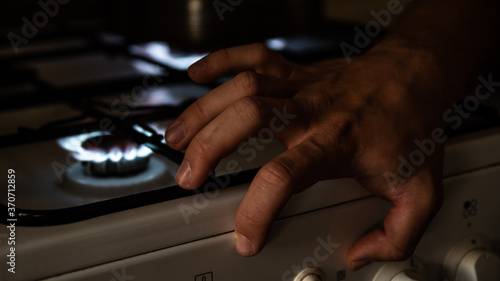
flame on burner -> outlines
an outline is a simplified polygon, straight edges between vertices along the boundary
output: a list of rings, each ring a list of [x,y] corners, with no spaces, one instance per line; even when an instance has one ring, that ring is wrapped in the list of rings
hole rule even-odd
[[[101,163],[109,160],[113,162],[119,162],[123,158],[127,160],[132,160],[138,157],[145,157],[151,154],[153,152],[147,147],[142,145],[138,147],[127,147],[125,151],[122,151],[118,148],[114,148],[107,152],[101,149],[87,149],[81,145],[86,141],[86,140],[105,135],[109,135],[109,133],[103,132],[94,132],[63,138],[58,140],[59,145],[65,149],[71,152],[74,158],[80,161],[91,161],[97,163]]]

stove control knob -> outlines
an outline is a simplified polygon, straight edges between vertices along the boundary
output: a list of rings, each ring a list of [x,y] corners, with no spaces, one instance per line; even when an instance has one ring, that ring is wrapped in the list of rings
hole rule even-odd
[[[466,255],[461,261],[458,268],[457,273],[457,281],[496,281],[500,280],[500,259],[498,256],[491,252],[483,250],[474,250],[466,254]]]
[[[322,281],[322,280],[318,275],[312,274],[310,274],[308,275],[301,280],[303,281]]]
[[[424,265],[422,261],[416,257],[414,257],[402,262],[396,262],[384,263],[378,271],[372,281],[426,281],[425,277],[425,270]]]
[[[318,268],[305,268],[297,274],[297,275],[294,279],[294,281],[325,281],[326,279],[324,274],[322,270]]]
[[[487,238],[477,235],[473,235],[461,241],[452,248],[448,254],[443,265],[443,274],[446,279],[460,281],[495,281],[500,280],[500,259],[497,255],[490,251],[491,247],[491,243]]]
[[[392,281],[425,281],[424,277],[418,272],[414,270],[405,270],[405,271],[398,273],[395,277],[390,280]]]

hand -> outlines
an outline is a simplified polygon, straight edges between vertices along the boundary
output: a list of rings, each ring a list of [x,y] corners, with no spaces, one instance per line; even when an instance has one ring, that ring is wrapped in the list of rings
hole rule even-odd
[[[432,154],[425,156],[425,161],[403,176],[398,171],[401,159],[408,159],[411,152],[418,149],[414,141],[429,139],[433,130],[441,126],[442,114],[447,104],[441,93],[450,87],[435,66],[433,58],[423,51],[389,47],[375,48],[348,64],[343,58],[306,66],[300,66],[288,61],[258,43],[217,51],[189,67],[188,73],[193,80],[200,83],[206,83],[231,73],[239,73],[236,77],[214,89],[194,103],[170,125],[166,132],[166,142],[174,149],[187,149],[176,179],[181,188],[192,189],[199,187],[222,158],[236,150],[239,144],[262,128],[269,127],[275,110],[298,116],[285,124],[285,128],[274,136],[287,146],[286,151],[262,167],[253,180],[237,211],[236,224],[237,251],[244,256],[256,255],[263,247],[273,221],[293,194],[302,191],[320,180],[347,177],[355,178],[369,191],[392,202],[392,207],[384,220],[383,229],[373,230],[357,240],[347,254],[347,265],[355,271],[373,260],[401,260],[409,257],[442,201],[442,145],[436,144]],[[397,178],[387,177],[390,173]]]

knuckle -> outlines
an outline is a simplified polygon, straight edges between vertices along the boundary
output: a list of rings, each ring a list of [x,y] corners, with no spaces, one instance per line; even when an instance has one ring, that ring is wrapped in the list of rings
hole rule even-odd
[[[263,118],[265,110],[265,105],[258,99],[254,97],[245,97],[240,99],[234,104],[233,108],[240,117],[241,120],[246,123],[252,123],[256,121],[260,122]]]
[[[312,108],[316,110],[326,111],[326,112],[330,111],[333,106],[334,103],[331,97],[325,94],[321,93],[312,93],[308,95],[309,102]]]
[[[206,113],[204,108],[201,106],[199,102],[194,102],[190,107],[190,111],[189,116],[193,116],[193,119],[196,120],[205,120],[207,117],[207,113]]]
[[[227,62],[231,60],[231,55],[229,50],[227,49],[222,49],[218,51],[217,50],[217,55],[220,55],[224,61],[228,61]]]
[[[305,163],[309,162],[312,160],[317,160],[322,158],[326,155],[328,155],[328,151],[325,149],[328,147],[328,138],[324,136],[314,136],[309,139],[309,141],[305,144],[306,148],[306,152],[304,156],[306,162]],[[332,143],[331,140],[329,143]],[[325,146],[325,142],[327,143]]]
[[[246,71],[239,74],[234,78],[234,82],[239,91],[239,92],[243,93],[244,96],[250,96],[255,95],[258,93],[259,89],[259,84],[260,86],[258,75],[255,73],[250,71]]]
[[[309,154],[319,159],[324,159],[325,155],[335,155],[336,162],[335,166],[337,170],[336,173],[350,173],[351,169],[358,163],[358,157],[364,157],[363,151],[360,147],[358,140],[350,127],[349,123],[335,122],[330,122],[329,126],[324,126],[319,130],[315,131],[309,142],[308,141]]]
[[[193,138],[189,147],[189,148],[193,154],[194,155],[199,158],[204,158],[211,150],[212,152],[211,146],[212,148],[211,138],[209,137],[207,138],[202,135],[198,134]]]
[[[326,126],[322,127],[321,130],[316,131],[313,140],[315,140],[317,146],[321,146],[321,144],[330,145],[335,145],[337,151],[341,151],[352,152],[351,149],[356,146],[356,139],[353,135],[350,122],[342,120],[337,119],[336,122],[332,122]]]
[[[261,168],[259,172],[260,179],[263,181],[263,185],[264,189],[271,193],[287,193],[291,192],[287,188],[293,181],[293,174],[288,164],[278,160],[273,160]]]

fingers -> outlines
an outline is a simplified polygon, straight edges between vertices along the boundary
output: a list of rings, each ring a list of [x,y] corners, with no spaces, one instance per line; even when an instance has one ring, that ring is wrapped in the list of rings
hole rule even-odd
[[[297,91],[295,83],[285,81],[280,79],[251,72],[243,72],[234,78],[211,91],[196,101],[189,107],[170,125],[165,134],[165,139],[168,145],[176,150],[184,149],[196,134],[199,131],[233,103],[238,100],[245,97],[258,96],[291,97]]]
[[[225,75],[249,70],[283,79],[287,78],[293,71],[296,65],[280,56],[280,55],[270,50],[260,43],[234,47],[217,51],[203,58],[189,67],[188,72],[189,76],[196,82],[201,83],[207,83],[215,80]]]
[[[233,103],[225,110],[195,135],[187,148],[183,162],[176,177],[176,181],[181,187],[191,189],[200,186],[205,180],[221,159],[237,149],[238,145],[248,138],[248,136],[255,134],[262,128],[266,128],[273,135],[267,137],[279,137],[279,134],[286,128],[292,130],[301,123],[295,123],[291,120],[297,115],[292,113],[300,111],[300,106],[292,99],[285,100],[259,97],[245,97]],[[289,119],[285,119],[288,115]]]
[[[325,155],[322,147],[316,142],[309,139],[280,155],[261,168],[254,179],[239,206],[236,218],[236,249],[239,254],[245,256],[252,256],[258,253],[262,249],[264,245],[273,221],[279,214],[282,209],[293,193],[301,191],[304,188],[313,184],[323,171],[323,164]]]
[[[410,257],[427,226],[439,208],[442,198],[440,191],[440,184],[432,181],[430,176],[422,175],[412,181],[401,196],[393,201],[393,206],[384,220],[383,229],[377,229],[369,232],[356,241],[347,254],[347,265],[353,270],[359,269],[372,261],[398,261],[406,259]]]

